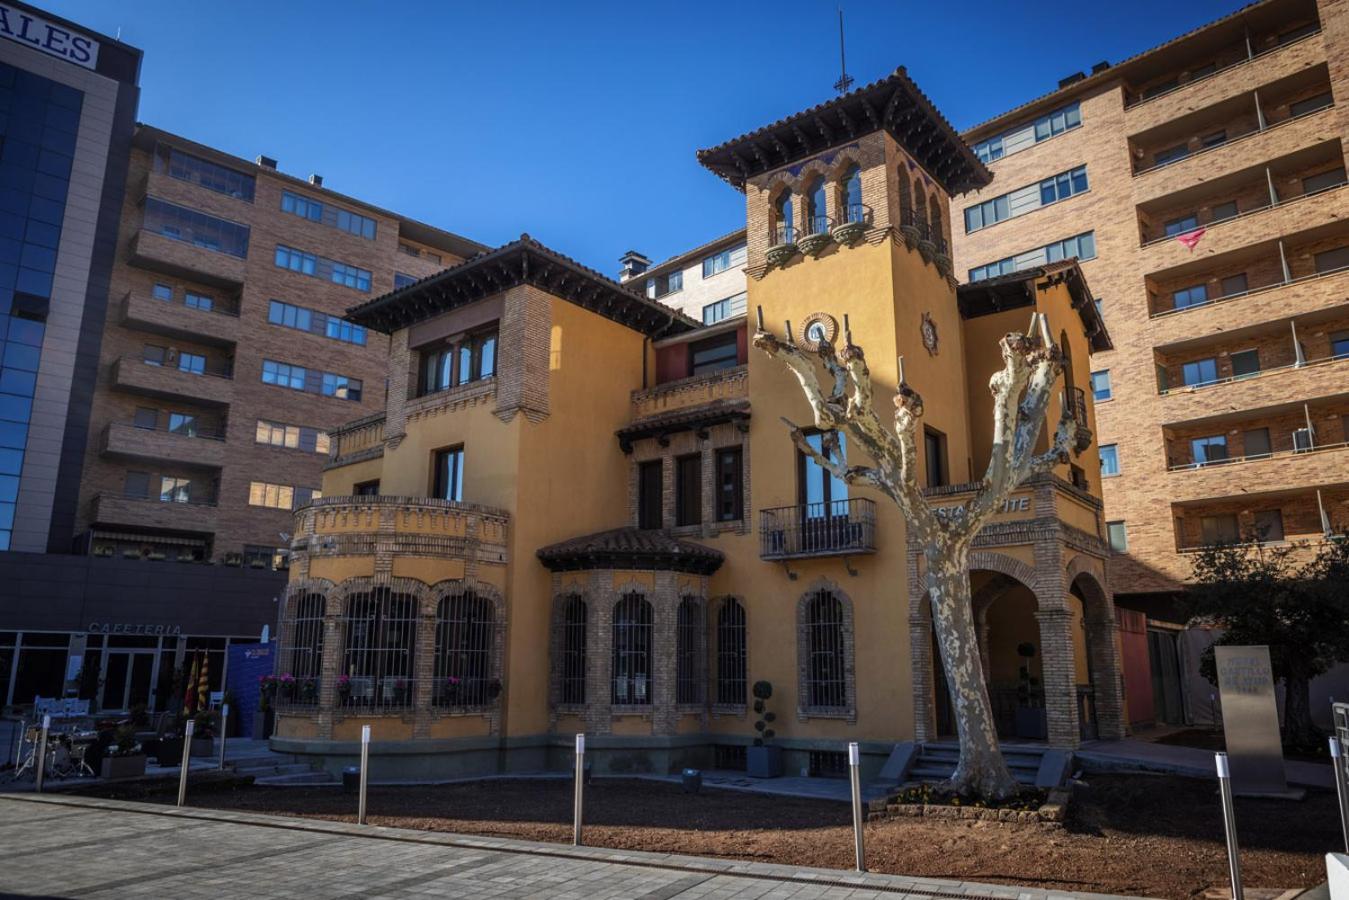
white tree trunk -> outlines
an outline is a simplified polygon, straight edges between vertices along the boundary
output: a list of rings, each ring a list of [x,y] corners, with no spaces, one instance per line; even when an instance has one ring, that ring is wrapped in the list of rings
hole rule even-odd
[[[1016,794],[1019,788],[1000,752],[991,704],[981,664],[970,587],[967,546],[955,547],[930,546],[924,550],[927,567],[927,584],[937,641],[953,709],[960,747],[959,763],[947,786],[957,793],[972,794],[991,800],[1001,800]]]

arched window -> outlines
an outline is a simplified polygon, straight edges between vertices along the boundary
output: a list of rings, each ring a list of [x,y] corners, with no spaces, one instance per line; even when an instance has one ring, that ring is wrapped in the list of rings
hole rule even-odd
[[[649,705],[652,701],[652,663],[653,621],[652,608],[641,593],[632,592],[624,595],[615,606],[613,620],[613,681],[612,704],[617,705]]]
[[[563,600],[560,623],[561,632],[560,653],[560,703],[579,705],[586,703],[586,644],[587,610],[586,604],[580,596],[572,595]]]
[[[378,708],[408,707],[412,705],[417,601],[413,595],[393,592],[390,587],[384,586],[350,596],[347,602],[343,667],[338,686],[340,698],[345,704]]]
[[[805,619],[807,659],[807,695],[810,707],[839,708],[847,706],[847,678],[843,604],[832,592],[822,589],[811,594],[806,602]]]
[[[865,210],[862,199],[862,188],[860,170],[856,164],[849,166],[844,172],[840,183],[841,187],[842,213],[841,220],[848,223],[865,221]]]
[[[942,223],[942,215],[940,203],[936,192],[934,191],[929,199],[929,222],[933,241],[939,242],[943,240],[944,234]]]
[[[735,598],[726,598],[718,612],[717,623],[717,704],[745,705],[747,701],[746,617],[744,608]]]
[[[825,180],[821,177],[815,179],[807,190],[806,197],[806,231],[811,234],[818,234],[827,231],[829,227],[825,185]]]
[[[926,194],[919,179],[914,179],[913,184],[913,209],[914,219],[913,224],[922,232],[926,227],[927,203]]]
[[[897,181],[901,216],[901,225],[912,224],[913,209],[912,205],[911,186],[902,164],[899,170]]]
[[[321,676],[324,641],[326,597],[322,593],[306,592],[291,596],[288,607],[289,617],[283,624],[280,651],[281,673],[291,675],[296,681],[299,693],[291,699],[307,703],[317,703],[319,680]]]
[[[774,240],[775,244],[789,243],[795,240],[792,198],[792,192],[786,188],[778,198],[775,205]]]
[[[703,699],[701,669],[701,644],[702,626],[701,606],[696,598],[684,597],[677,608],[676,627],[676,703],[681,704],[700,704]]]
[[[445,594],[438,603],[435,637],[433,703],[439,706],[483,706],[495,699],[496,692],[492,675],[495,623],[494,606],[491,600],[468,589]]]

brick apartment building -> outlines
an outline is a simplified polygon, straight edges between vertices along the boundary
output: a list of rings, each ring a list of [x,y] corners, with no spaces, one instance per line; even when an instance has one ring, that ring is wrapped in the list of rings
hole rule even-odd
[[[621,259],[620,282],[642,289],[648,298],[656,299],[697,321],[710,325],[744,315],[746,310],[746,283],[745,270],[747,251],[744,229],[739,229],[652,266],[642,254],[630,250]]]
[[[960,200],[953,227],[957,277],[972,281],[1077,255],[1114,341],[1114,350],[1092,354],[1092,384],[1099,416],[1105,507],[1112,547],[1111,581],[1120,613],[1131,716],[1136,721],[1203,721],[1210,713],[1208,684],[1195,680],[1195,658],[1208,640],[1203,633],[1184,633],[1170,599],[1191,570],[1189,550],[1256,532],[1266,541],[1318,539],[1349,528],[1349,193],[1344,142],[1349,135],[1349,6],[1334,0],[1266,0],[1113,66],[1103,63],[1064,79],[1056,90],[969,130],[963,135],[996,176],[990,185]]]

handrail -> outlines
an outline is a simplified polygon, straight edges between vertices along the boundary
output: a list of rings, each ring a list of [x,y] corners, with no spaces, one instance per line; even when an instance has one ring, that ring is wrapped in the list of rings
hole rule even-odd
[[[1201,227],[1209,231],[1227,223],[1239,221],[1253,215],[1273,209],[1285,207],[1294,203],[1342,188],[1349,184],[1349,178],[1340,182],[1311,192],[1305,192],[1294,197],[1270,203],[1266,203],[1225,218],[1197,224],[1196,228],[1170,235],[1165,235],[1144,241],[1140,245],[1140,249],[1146,248],[1176,240],[1180,236],[1191,232]]]
[[[1349,441],[1331,444],[1317,445],[1302,449],[1272,451],[1268,453],[1229,457],[1218,460],[1175,464],[1168,466],[1168,472],[1190,471],[1213,467],[1221,467],[1236,464],[1272,459],[1281,459],[1349,448]]]
[[[1195,78],[1179,83],[1175,86],[1164,91],[1145,97],[1141,96],[1124,104],[1124,109],[1129,110],[1157,99],[1168,96],[1175,92],[1194,84],[1206,81],[1220,74],[1250,63],[1298,44],[1322,33],[1322,28],[1317,29],[1292,41],[1276,46],[1239,60]]]
[[[1224,148],[1254,135],[1267,133],[1284,125],[1310,117],[1336,107],[1333,101],[1325,106],[1267,125],[1263,128],[1257,127],[1249,131],[1227,138],[1221,142],[1190,152],[1183,156],[1147,167],[1133,170],[1132,177],[1139,177],[1166,167],[1177,164],[1215,150]]]
[[[204,499],[191,498],[184,500],[167,499],[153,494],[138,496],[130,494],[106,492],[98,494],[98,499],[123,500],[138,502],[151,502],[192,507],[214,508],[218,506],[218,497],[212,497]]]
[[[766,559],[870,553],[875,551],[875,502],[864,497],[760,510],[760,557]]]
[[[1284,281],[1280,281],[1230,294],[1224,295],[1182,307],[1169,309],[1150,314],[1149,318],[1156,319],[1191,311],[1216,304],[1267,292],[1276,289],[1349,272],[1349,265],[1324,272],[1317,272]]]
[[[796,228],[791,223],[778,223],[770,228],[770,246],[783,246],[795,243],[798,236]]]
[[[137,430],[170,434],[182,437],[221,441],[226,439],[225,432],[204,428],[199,428],[190,434],[182,431],[171,429],[165,425],[148,426],[139,424],[133,421],[113,421],[108,424],[109,431],[114,427],[129,428]]]
[[[1260,370],[1249,374],[1229,376],[1223,378],[1165,389],[1159,389],[1158,396],[1165,396],[1182,393],[1193,393],[1206,388],[1238,382],[1255,380],[1265,376],[1289,371],[1320,367],[1342,361],[1349,361],[1349,355],[1337,355]]]
[[[125,363],[140,364],[151,368],[155,368],[167,371],[172,371],[194,376],[203,375],[229,380],[233,380],[233,365],[222,366],[216,365],[223,371],[212,371],[208,359],[208,367],[199,373],[180,368],[176,361],[171,364],[166,362],[161,364],[147,362],[143,357],[127,354],[117,360],[118,364]]]

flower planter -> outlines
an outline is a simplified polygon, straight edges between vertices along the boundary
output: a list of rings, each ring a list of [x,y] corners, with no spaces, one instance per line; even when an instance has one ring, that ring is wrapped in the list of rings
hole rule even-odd
[[[1017,737],[1036,740],[1046,740],[1048,735],[1047,722],[1047,713],[1045,709],[1022,706],[1017,706],[1015,713],[1014,729]]]
[[[253,715],[251,738],[257,740],[269,739],[274,731],[275,721],[275,712],[272,708],[264,711],[257,711]]]
[[[814,258],[826,248],[832,239],[828,232],[819,232],[803,236],[798,243],[799,249],[804,254]]]
[[[795,256],[798,251],[796,243],[784,243],[769,248],[766,252],[766,260],[770,266],[779,266],[784,265]]]
[[[860,240],[864,235],[867,229],[866,223],[861,221],[853,221],[839,224],[832,229],[832,237],[839,243],[846,246],[851,246]]]
[[[772,746],[751,746],[746,749],[746,769],[748,776],[756,778],[771,778],[780,777],[783,771],[782,752],[780,747]]]
[[[160,743],[158,761],[161,766],[173,766],[181,763],[183,749],[183,739],[179,737],[163,739]],[[209,737],[193,737],[190,756],[197,758],[209,758],[213,756],[213,740]]]
[[[147,757],[143,754],[122,756],[106,756],[102,759],[100,775],[103,779],[110,780],[139,777],[145,774]]]

